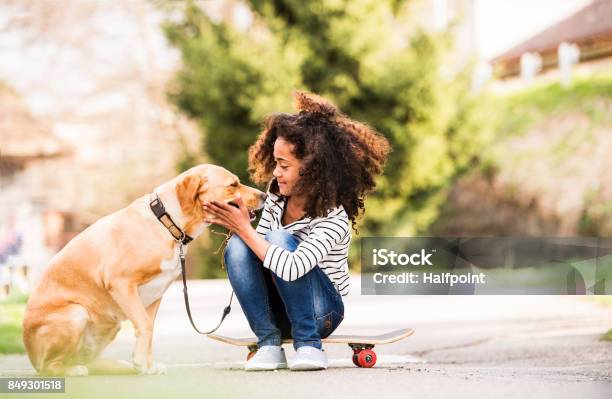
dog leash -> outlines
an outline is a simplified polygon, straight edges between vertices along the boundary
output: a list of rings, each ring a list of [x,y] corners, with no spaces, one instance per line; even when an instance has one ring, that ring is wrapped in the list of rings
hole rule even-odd
[[[188,296],[186,279],[184,246],[193,240],[193,239],[177,226],[171,217],[167,212],[157,192],[151,194],[151,200],[149,203],[150,208],[159,221],[167,228],[179,245],[179,261],[181,269],[183,284],[183,291],[186,310],[191,324],[197,333],[204,335],[210,334],[216,331],[221,325],[225,318],[231,312],[231,305],[234,294],[233,290],[228,304],[224,309],[221,319],[216,327],[212,330],[207,332],[203,332],[198,329],[193,320],[191,313]],[[231,233],[227,234],[217,233],[211,229],[212,233],[225,235],[226,237],[224,241],[215,254],[219,253],[222,247],[228,242],[231,237]]]
[[[181,269],[182,278],[183,284],[183,290],[185,306],[188,317],[191,324],[194,330],[198,333],[203,335],[207,335],[213,333],[219,328],[226,317],[231,311],[231,305],[234,295],[233,289],[228,305],[224,308],[223,313],[219,322],[215,328],[207,332],[203,332],[198,329],[194,322],[192,317],[189,303],[186,277],[185,264],[185,260],[184,245],[182,241],[176,240],[179,244],[179,258]],[[223,246],[230,240],[231,234],[227,234],[226,238],[219,248],[215,253],[216,254],[220,251]],[[216,234],[221,234],[215,232],[213,231]]]

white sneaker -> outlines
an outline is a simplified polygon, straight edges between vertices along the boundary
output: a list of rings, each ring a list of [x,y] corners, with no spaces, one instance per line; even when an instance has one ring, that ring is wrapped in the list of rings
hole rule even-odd
[[[280,346],[265,345],[258,349],[255,355],[248,360],[245,366],[245,371],[264,371],[287,368],[287,363],[284,349]]]
[[[302,346],[297,349],[296,356],[291,364],[290,369],[293,371],[319,370],[328,368],[328,362],[326,353],[322,350],[311,346]]]

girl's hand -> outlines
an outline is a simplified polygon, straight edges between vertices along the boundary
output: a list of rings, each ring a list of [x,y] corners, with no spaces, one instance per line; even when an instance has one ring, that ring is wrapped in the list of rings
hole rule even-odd
[[[204,211],[210,214],[205,218],[205,222],[212,223],[222,226],[239,235],[249,229],[252,229],[249,212],[239,196],[234,202],[239,207],[217,201],[206,202],[204,205]]]

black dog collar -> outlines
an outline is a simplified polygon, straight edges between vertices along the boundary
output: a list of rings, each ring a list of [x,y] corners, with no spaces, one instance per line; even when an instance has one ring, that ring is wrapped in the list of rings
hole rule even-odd
[[[149,204],[152,211],[160,222],[166,227],[175,239],[175,240],[180,242],[184,245],[186,245],[194,239],[183,232],[174,222],[171,217],[166,211],[164,206],[159,197],[156,193],[152,193],[153,199]]]

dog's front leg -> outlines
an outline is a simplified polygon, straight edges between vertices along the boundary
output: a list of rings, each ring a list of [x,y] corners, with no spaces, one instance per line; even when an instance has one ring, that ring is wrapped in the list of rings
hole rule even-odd
[[[153,320],[150,316],[142,303],[135,284],[125,281],[116,281],[109,290],[112,297],[119,306],[125,315],[132,323],[135,330],[136,342],[133,355],[133,364],[143,374],[161,373],[165,370],[158,370],[158,367],[153,367],[151,351],[151,347],[153,328]]]
[[[146,309],[148,315],[153,324],[154,323],[161,301],[161,297],[148,306]]]
[[[152,350],[150,345],[148,361],[152,365],[150,371],[151,374],[165,374],[167,369],[165,365],[160,363],[152,363]],[[161,302],[161,298],[160,298],[149,305],[146,309],[146,311],[151,322],[154,325],[157,313]]]

